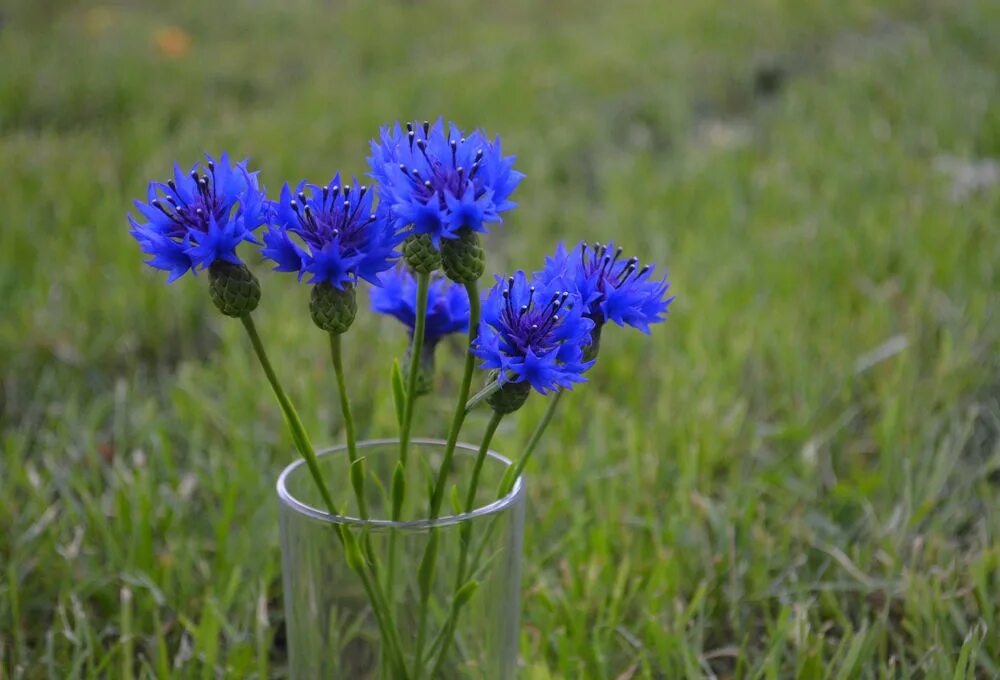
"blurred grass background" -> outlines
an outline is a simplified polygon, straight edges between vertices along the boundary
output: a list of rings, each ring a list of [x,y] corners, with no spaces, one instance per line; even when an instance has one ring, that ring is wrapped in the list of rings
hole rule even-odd
[[[612,239],[669,269],[677,300],[650,340],[633,332],[608,332],[590,383],[572,394],[530,470],[531,505],[526,545],[521,650],[525,678],[756,678],[995,677],[1000,671],[1000,319],[1000,5],[990,0],[661,2],[392,0],[380,3],[240,0],[163,3],[5,0],[0,6],[0,428],[0,678],[281,677],[284,655],[274,480],[293,450],[239,325],[213,312],[201,276],[169,286],[142,263],[123,216],[151,179],[162,179],[175,159],[188,166],[204,151],[250,156],[272,192],[284,181],[366,171],[367,140],[388,120],[442,116],[501,135],[528,178],[517,192],[521,206],[489,240],[490,269],[536,268],[559,239]],[[258,321],[278,368],[318,443],[341,438],[324,338],[308,321],[305,290],[246,252],[265,285]],[[402,353],[405,337],[398,325],[364,314],[345,344],[362,436],[392,434],[384,357]],[[535,398],[499,432],[498,451],[517,452],[545,406]],[[443,396],[422,406],[421,434],[441,434],[451,400]],[[444,366],[441,387],[450,395],[458,371]],[[477,412],[464,437],[475,440],[485,421]]]

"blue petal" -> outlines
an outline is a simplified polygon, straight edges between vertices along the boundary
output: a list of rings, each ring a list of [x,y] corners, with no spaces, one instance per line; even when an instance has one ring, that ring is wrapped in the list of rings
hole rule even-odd
[[[188,247],[184,252],[190,257],[193,264],[205,269],[217,260],[222,260],[237,264],[241,263],[235,252],[235,248],[243,239],[243,233],[234,222],[221,228],[213,217],[209,222],[208,232],[192,233],[189,229],[189,236],[192,242],[197,238],[195,245]]]
[[[263,236],[265,247],[261,248],[261,254],[277,264],[272,270],[282,272],[298,272],[301,281],[306,261],[309,257],[293,240],[289,238],[286,231],[274,228],[270,228]]]

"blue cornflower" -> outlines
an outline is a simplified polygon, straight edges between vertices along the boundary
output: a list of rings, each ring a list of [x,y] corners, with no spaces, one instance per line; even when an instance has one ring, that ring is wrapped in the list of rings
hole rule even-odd
[[[468,330],[470,310],[468,296],[464,287],[436,276],[430,281],[424,338],[424,348],[432,348],[445,335]],[[412,336],[416,319],[417,284],[413,275],[404,267],[396,267],[380,275],[381,285],[370,290],[373,311],[393,316],[407,326]]]
[[[445,125],[441,118],[432,126],[426,121],[418,128],[407,122],[405,134],[397,122],[393,128],[382,128],[379,139],[371,142],[372,155],[369,159],[371,174],[379,183],[380,200],[389,209],[394,228],[399,231],[412,227],[412,233],[429,235],[434,245],[439,247],[441,239],[456,239],[462,227],[485,233],[487,223],[501,221],[500,213],[517,206],[508,198],[525,175],[512,169],[515,157],[502,155],[499,136],[491,142],[480,129],[466,135],[453,123]]]
[[[523,271],[519,272],[505,280],[498,277],[497,283],[489,292],[483,304],[479,333],[471,351],[483,361],[481,368],[497,370],[499,382],[527,383],[542,394],[561,388],[571,388],[573,383],[586,381],[581,374],[594,363],[584,360],[584,352],[590,341],[594,322],[584,316],[585,307],[575,293],[545,283],[537,278],[530,281]]]
[[[306,273],[312,274],[309,283],[330,285],[337,290],[355,283],[359,277],[378,286],[378,273],[390,268],[393,259],[399,255],[394,249],[398,242],[382,211],[372,212],[373,194],[366,185],[342,185],[339,172],[327,186],[308,185],[304,182],[299,183],[294,194],[287,184],[283,186],[279,200],[272,203],[272,224],[263,236],[265,247],[261,249],[262,254],[276,263],[275,271],[298,272],[299,280]]]
[[[554,255],[546,258],[546,265],[540,276],[545,283],[562,285],[579,294],[585,306],[584,315],[594,321],[596,333],[609,320],[621,326],[631,326],[645,333],[650,333],[649,324],[661,322],[673,297],[666,297],[669,285],[665,275],[659,280],[652,278],[653,268],[650,264],[640,268],[638,258],[621,259],[622,248],[615,248],[613,242],[606,245],[581,243],[572,251],[568,252],[561,242]]]
[[[166,182],[150,182],[146,202],[134,201],[135,208],[148,222],[140,223],[129,214],[132,236],[140,243],[142,251],[152,256],[147,262],[150,266],[169,272],[168,283],[199,267],[205,270],[217,260],[242,265],[235,252],[236,247],[241,241],[257,242],[252,232],[266,222],[268,207],[263,190],[259,186],[256,172],[247,171],[247,161],[231,164],[228,155],[223,153],[217,161],[206,154],[205,170],[197,162],[186,176],[176,163],[173,179]]]

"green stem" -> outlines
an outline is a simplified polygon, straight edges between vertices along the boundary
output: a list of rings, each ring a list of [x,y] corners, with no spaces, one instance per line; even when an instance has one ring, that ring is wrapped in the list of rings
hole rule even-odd
[[[512,474],[506,474],[499,490],[499,497],[504,498],[513,487],[549,425],[559,405],[559,401],[563,394],[560,389],[549,401],[549,405],[524,448]],[[434,673],[440,671],[457,624],[458,610],[453,608],[439,636],[431,646],[431,656],[439,645],[443,645],[439,653],[434,668]],[[462,534],[462,551],[459,557],[458,577],[455,582],[455,592],[464,585],[467,556],[469,544],[467,534]],[[496,517],[490,524],[472,559],[472,564],[476,566],[482,558],[483,552],[496,525]],[[471,507],[471,499],[475,499],[475,491],[471,488],[469,495],[466,499],[466,513]],[[495,412],[489,426],[495,430],[500,418]],[[484,447],[479,449],[479,457],[476,462],[478,468],[485,456]],[[487,430],[488,436],[492,436],[492,430]],[[474,484],[478,475],[473,473]],[[474,568],[470,573],[476,573]]]
[[[364,485],[365,481],[364,463],[357,454],[357,441],[353,416],[347,390],[345,374],[343,366],[341,333],[330,333],[329,336],[332,362],[334,369],[344,424],[347,449],[350,463],[350,480],[356,499],[360,518],[367,520],[369,516]],[[370,535],[366,529],[363,530],[362,544],[373,577],[377,584],[379,577],[378,560],[373,548]],[[372,593],[376,597],[381,593]]]
[[[467,348],[463,376],[452,422],[449,431],[442,462],[432,491],[429,514],[431,520],[438,517],[458,437],[467,412],[466,408],[475,364],[475,357],[472,353],[472,345],[477,336],[480,316],[480,302],[477,282],[466,283],[466,287],[470,308],[470,313]],[[422,655],[422,645],[427,623],[428,609],[426,597],[421,603],[418,621],[418,656]],[[421,563],[434,564],[430,553],[436,541],[428,541]],[[416,667],[418,678],[422,671],[422,657]],[[434,580],[432,571],[428,577],[429,581]]]
[[[281,386],[266,353],[251,316],[247,314],[240,317],[249,337],[252,345],[278,402],[298,452],[304,458],[324,502],[332,515],[339,514],[320,471],[317,457],[299,416]]]
[[[417,273],[417,291],[415,324],[410,352],[410,362],[407,378],[404,414],[403,422],[400,432],[400,460],[404,468],[407,464],[410,435],[420,364],[420,359],[424,342],[430,273]],[[393,520],[399,520],[395,513],[399,510],[394,508]]]
[[[329,333],[331,356],[335,374],[344,424],[348,455],[351,467],[350,471],[351,479],[357,501],[359,514],[362,519],[368,519],[366,497],[364,491],[364,471],[357,454],[356,437],[353,417],[345,380],[343,367],[341,334],[335,333]]]
[[[472,520],[462,523],[460,531],[461,544],[458,567],[452,597],[452,606],[442,630],[444,638],[430,677],[434,678],[438,677],[452,638],[460,609],[457,605],[459,591],[464,584],[466,567],[468,563],[468,554],[471,541]],[[474,510],[476,494],[482,469],[492,440],[504,414],[494,411],[485,431],[477,455],[465,501],[464,512],[468,513]],[[422,654],[426,631],[426,612],[422,611],[419,621],[418,637],[415,668],[422,670]],[[422,602],[422,610],[426,609],[426,602]],[[437,640],[435,644],[432,649],[437,647]]]
[[[404,474],[407,465],[412,421],[417,395],[417,385],[420,367],[420,359],[424,345],[430,273],[417,273],[417,286],[415,320],[410,351],[410,360],[408,368],[403,416],[400,428],[399,462]],[[391,529],[389,537],[387,577],[385,585],[390,603],[394,602],[395,578],[397,555],[397,532]],[[392,492],[391,520],[399,521],[405,496],[405,485],[398,494]],[[393,485],[397,475],[393,474]]]
[[[541,420],[532,434],[516,464],[512,475],[504,477],[509,481],[509,486],[512,487],[517,478],[521,476],[526,465],[549,424],[558,406],[560,400],[563,394],[563,390],[558,390],[550,400],[547,408]],[[502,488],[500,491],[500,498],[509,493],[511,488]]]
[[[474,509],[475,496],[478,489],[479,480],[484,463],[488,452],[488,448],[504,414],[497,411],[494,411],[485,431],[483,439],[478,452],[466,498],[464,510],[467,514]],[[460,557],[460,565],[464,565],[465,550],[463,546],[463,551]]]
[[[281,386],[270,362],[251,316],[247,314],[240,317],[249,337],[255,352],[282,411],[286,423],[298,451],[305,461],[330,515],[337,516],[339,512],[331,496],[320,471],[317,456],[297,412]],[[374,584],[363,569],[354,569],[361,579],[371,604],[384,641],[389,646],[393,662],[402,677],[408,678],[399,640],[392,619],[391,612],[383,607],[384,597],[379,591],[377,580]],[[345,541],[341,533],[343,527],[337,527],[337,535],[343,547]]]
[[[468,338],[469,345],[467,349],[463,376],[452,422],[449,432],[441,466],[439,469],[432,496],[430,510],[430,519],[437,518],[443,499],[452,460],[460,431],[466,415],[466,409],[475,363],[475,357],[472,353],[472,345],[477,336],[480,316],[480,302],[477,282],[466,283],[470,309],[470,316]]]
[[[361,578],[362,583],[372,607],[372,611],[383,637],[383,649],[387,650],[399,676],[405,679],[409,678],[402,652],[402,646],[393,619],[393,615],[380,589],[376,571],[374,579],[370,578],[363,568],[355,570]],[[337,532],[343,546],[347,543],[341,535],[339,530],[350,531],[341,526]]]
[[[465,407],[466,415],[479,404],[500,390],[503,385],[500,381],[498,375],[498,379],[492,380],[489,384],[474,395],[467,402]]]

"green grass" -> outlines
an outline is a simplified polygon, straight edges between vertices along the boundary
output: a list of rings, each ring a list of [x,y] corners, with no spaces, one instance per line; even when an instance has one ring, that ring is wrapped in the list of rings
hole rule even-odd
[[[608,331],[591,382],[571,395],[529,470],[531,498],[525,553],[521,650],[525,678],[772,678],[993,677],[1000,673],[1000,182],[956,190],[954,165],[1000,158],[1000,5],[989,0],[902,2],[597,2],[219,2],[83,4],[16,0],[0,8],[0,437],[0,678],[267,677],[283,673],[275,479],[293,449],[238,323],[218,317],[207,299],[204,276],[171,285],[142,265],[123,214],[175,158],[189,164],[203,150],[250,155],[273,190],[281,180],[365,171],[366,142],[386,120],[442,115],[500,133],[528,176],[518,193],[521,207],[489,241],[490,269],[534,268],[559,239],[613,239],[669,268],[677,302],[654,336]],[[308,322],[306,289],[252,261],[265,286],[257,324],[317,443],[342,437],[324,337]],[[404,336],[393,323],[364,315],[344,344],[362,437],[393,433],[386,357],[403,351]],[[497,449],[516,453],[545,406],[536,397],[498,433]],[[191,35],[190,52],[171,60],[155,49],[155,33],[171,24]],[[441,434],[451,404],[444,396],[421,407],[419,435]],[[487,417],[477,411],[464,438],[475,440]],[[459,368],[451,364],[440,379],[453,390]]]

